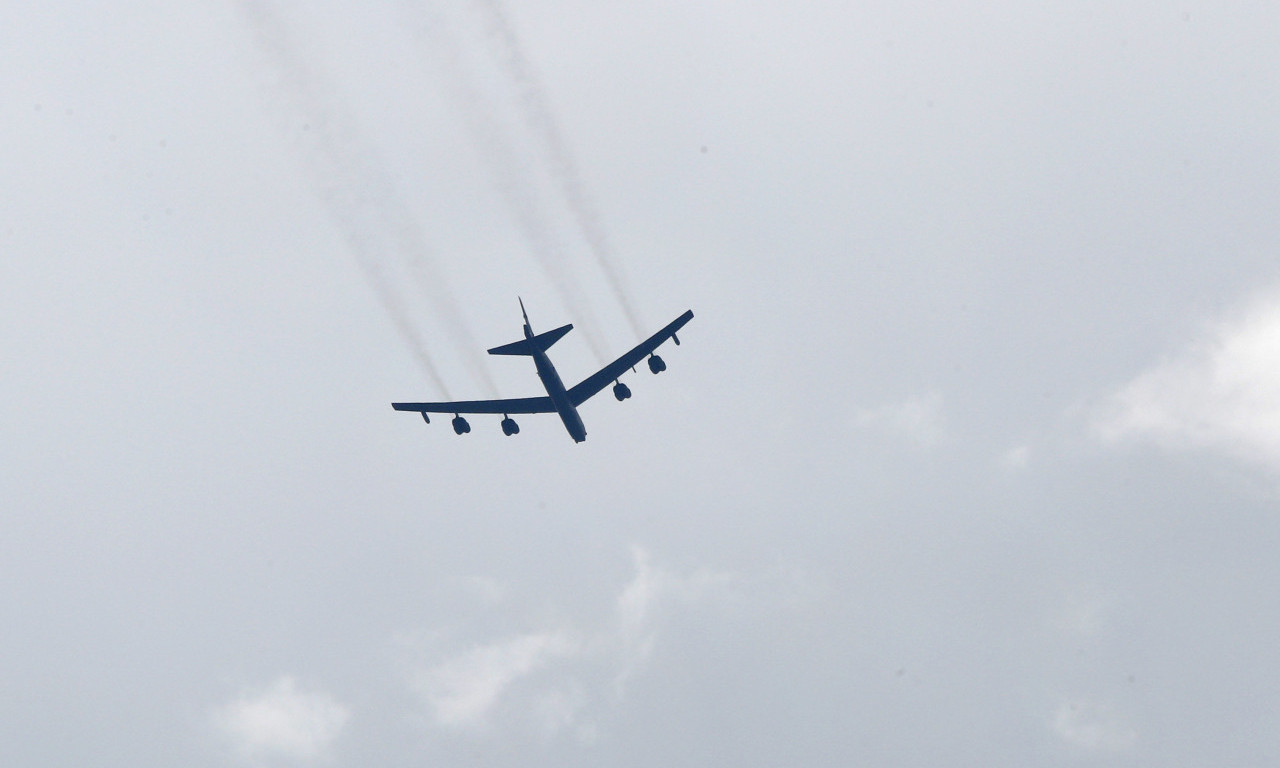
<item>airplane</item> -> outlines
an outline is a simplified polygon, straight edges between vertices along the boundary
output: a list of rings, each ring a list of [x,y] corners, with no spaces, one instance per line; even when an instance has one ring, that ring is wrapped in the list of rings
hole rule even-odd
[[[574,327],[571,323],[535,336],[521,298],[519,299],[524,322],[524,339],[488,350],[491,355],[529,356],[533,358],[537,373],[547,392],[547,396],[507,399],[422,403],[391,403],[394,410],[420,412],[425,422],[430,423],[429,413],[453,413],[452,427],[458,436],[470,432],[470,425],[461,414],[504,414],[500,425],[504,435],[510,436],[519,433],[519,427],[510,414],[557,413],[575,443],[584,442],[587,433],[577,410],[580,405],[613,382],[613,394],[619,402],[631,397],[631,390],[619,380],[621,375],[647,357],[649,370],[656,375],[666,369],[666,362],[653,352],[669,338],[680,345],[676,332],[694,317],[690,309],[662,329],[602,369],[571,388],[566,388],[547,355],[547,350]]]

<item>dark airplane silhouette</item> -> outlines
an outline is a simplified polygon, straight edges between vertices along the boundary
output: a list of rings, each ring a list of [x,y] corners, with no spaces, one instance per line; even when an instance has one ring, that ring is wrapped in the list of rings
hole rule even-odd
[[[470,432],[470,425],[460,414],[503,414],[501,425],[504,434],[509,436],[519,433],[519,427],[509,414],[544,413],[558,413],[566,429],[577,443],[586,440],[586,430],[577,411],[578,406],[614,382],[613,393],[618,401],[631,397],[630,389],[619,380],[621,375],[634,367],[647,356],[649,369],[656,375],[666,369],[666,364],[654,351],[668,338],[679,344],[676,332],[693,318],[693,311],[689,310],[658,332],[607,366],[570,389],[566,389],[559,375],[546,354],[546,350],[573,328],[572,323],[538,335],[533,333],[521,299],[521,309],[524,320],[524,340],[487,350],[491,355],[520,355],[533,357],[538,375],[547,391],[547,396],[526,398],[428,403],[392,403],[395,410],[419,412],[429,424],[429,413],[453,413],[452,427],[458,435]]]

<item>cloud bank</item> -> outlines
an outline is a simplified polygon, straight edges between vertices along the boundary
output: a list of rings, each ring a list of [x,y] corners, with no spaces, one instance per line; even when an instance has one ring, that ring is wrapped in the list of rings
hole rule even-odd
[[[1110,442],[1129,440],[1149,442],[1170,450],[1197,449],[1214,450],[1280,471],[1280,361],[1280,293],[1253,302],[1235,318],[1220,322],[1179,354],[1138,376],[1115,394],[1097,425],[1100,436]]]
[[[634,574],[613,599],[610,612],[584,628],[565,623],[495,639],[474,640],[463,650],[448,654],[429,654],[410,665],[409,686],[425,703],[431,725],[452,733],[481,732],[491,727],[526,728],[547,739],[567,732],[586,744],[599,737],[599,725],[585,713],[597,713],[623,699],[627,682],[641,670],[655,648],[666,611],[677,607],[732,599],[732,576],[704,568],[685,575],[654,565],[644,548],[633,549]]]
[[[516,681],[529,675],[554,659],[576,653],[577,645],[565,632],[540,632],[520,635],[509,639],[478,646],[420,672],[414,686],[426,700],[437,723],[448,728],[470,727],[482,724],[508,688]]]
[[[349,718],[349,710],[330,696],[322,692],[310,693],[300,690],[292,678],[286,676],[278,679],[263,691],[245,694],[215,712],[215,723],[231,741],[238,754],[252,763],[281,759],[302,763],[322,761],[330,757],[333,744],[344,728]]]
[[[932,448],[946,442],[948,435],[943,413],[943,397],[936,392],[925,395],[875,407],[858,409],[853,413],[853,423],[858,428],[872,431],[925,448]]]
[[[1062,741],[1079,749],[1091,752],[1119,752],[1131,748],[1137,740],[1137,732],[1109,707],[1089,700],[1073,700],[1062,703],[1056,711],[1052,720],[1052,728]]]

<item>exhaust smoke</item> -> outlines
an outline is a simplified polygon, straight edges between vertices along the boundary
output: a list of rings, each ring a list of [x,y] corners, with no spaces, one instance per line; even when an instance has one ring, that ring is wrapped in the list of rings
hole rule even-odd
[[[637,337],[644,338],[644,327],[634,306],[624,276],[597,215],[595,206],[583,183],[570,154],[543,88],[533,70],[499,0],[474,0],[475,5],[485,17],[490,39],[497,48],[494,56],[518,92],[520,112],[527,128],[538,140],[550,173],[555,179],[579,230],[604,274],[616,299]]]
[[[429,377],[448,398],[448,390],[421,334],[417,331],[406,302],[382,253],[387,240],[403,262],[419,292],[459,346],[468,369],[493,397],[497,390],[483,362],[478,346],[411,210],[380,158],[359,139],[354,121],[337,107],[337,97],[326,98],[332,90],[319,74],[307,68],[290,45],[284,24],[269,6],[269,0],[240,0],[238,5],[260,49],[267,55],[279,78],[276,95],[304,120],[310,146],[301,155],[331,218],[342,233],[379,302]]]
[[[488,170],[493,184],[515,221],[528,247],[578,324],[588,345],[600,364],[607,360],[603,339],[588,297],[567,261],[564,248],[548,224],[548,217],[537,199],[535,174],[526,160],[504,136],[499,118],[466,73],[458,40],[449,30],[441,16],[414,2],[409,9],[425,16],[422,24],[414,24],[415,30],[423,39],[424,47],[443,72],[448,95],[462,114],[467,126],[467,134]]]

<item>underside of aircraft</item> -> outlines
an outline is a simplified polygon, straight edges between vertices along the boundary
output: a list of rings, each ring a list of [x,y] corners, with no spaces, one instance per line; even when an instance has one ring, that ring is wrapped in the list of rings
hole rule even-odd
[[[602,369],[571,388],[566,388],[547,354],[547,350],[574,327],[570,324],[539,334],[534,335],[521,299],[520,303],[524,322],[524,339],[487,350],[491,355],[531,356],[547,394],[543,396],[523,398],[423,403],[392,403],[394,410],[420,412],[424,420],[430,423],[429,413],[453,413],[452,426],[457,435],[469,433],[472,427],[462,414],[502,414],[501,429],[508,436],[519,433],[519,427],[510,414],[557,413],[576,443],[586,439],[586,430],[576,408],[612,383],[615,399],[622,401],[631,397],[630,388],[620,380],[622,375],[646,359],[650,371],[655,374],[666,370],[666,362],[654,352],[668,339],[679,345],[676,333],[694,317],[690,309],[662,329]]]

